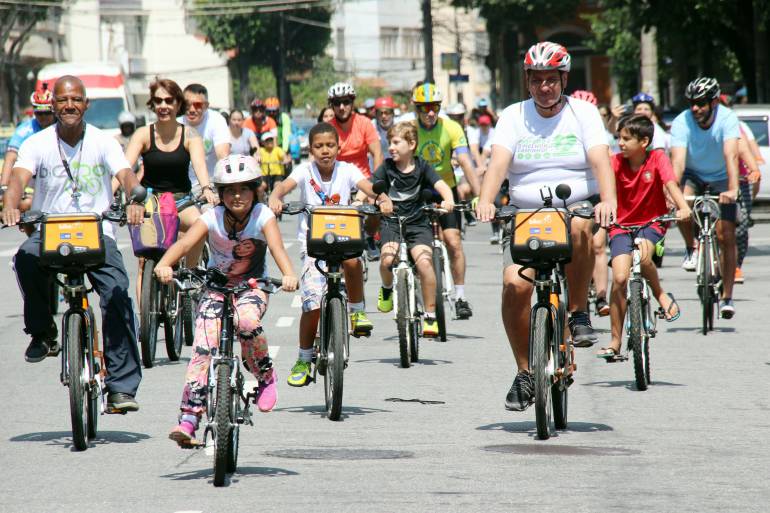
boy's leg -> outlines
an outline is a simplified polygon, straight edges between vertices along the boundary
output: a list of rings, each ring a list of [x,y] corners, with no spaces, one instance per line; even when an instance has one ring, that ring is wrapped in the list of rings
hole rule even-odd
[[[606,301],[608,285],[608,259],[606,251],[606,239],[607,237],[605,229],[600,229],[593,236],[593,244],[595,263],[594,261],[593,278],[596,291],[597,309],[599,315],[607,315],[606,307]]]
[[[641,261],[641,271],[643,276],[647,281],[651,289],[653,295],[657,300],[660,305],[667,313],[667,317],[674,317],[678,312],[678,310],[668,312],[673,300],[665,292],[662,288],[656,266],[652,260],[655,250],[655,245],[660,238],[652,237],[656,240],[643,239],[641,247],[642,258]]]
[[[398,242],[386,242],[382,247],[381,251],[380,268],[380,274],[382,282],[382,286],[379,292],[377,306],[379,311],[386,313],[392,311],[393,307],[392,291],[393,277],[392,268],[398,249]],[[384,229],[382,234],[388,234]]]
[[[342,263],[345,279],[345,285],[349,303],[354,304],[363,303],[363,269],[362,262],[357,258],[351,258],[353,259],[344,260]]]
[[[435,273],[432,262],[432,249],[429,245],[419,244],[410,249],[410,251],[419,275],[422,289],[423,301],[426,314],[435,314],[436,302],[436,280]]]
[[[626,289],[632,263],[632,259],[630,254],[627,253],[623,254],[613,254],[611,262],[613,279],[610,297],[611,342],[608,347],[619,353],[621,346],[623,327],[627,308]]]
[[[298,358],[291,370],[287,380],[289,386],[302,386],[307,385],[310,379],[311,363],[314,351],[313,347],[320,317],[320,307],[326,285],[325,278],[315,267],[315,258],[302,255],[303,269],[300,282],[300,288],[303,310],[299,324],[299,351]]]

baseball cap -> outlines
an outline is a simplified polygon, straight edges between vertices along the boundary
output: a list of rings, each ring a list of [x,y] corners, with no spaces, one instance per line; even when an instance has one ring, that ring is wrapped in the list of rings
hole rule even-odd
[[[374,98],[367,98],[364,103],[363,105],[365,109],[367,109],[374,108],[376,102]]]
[[[265,141],[272,138],[273,139],[277,138],[277,131],[275,130],[269,130],[261,134],[260,139],[263,141]]]

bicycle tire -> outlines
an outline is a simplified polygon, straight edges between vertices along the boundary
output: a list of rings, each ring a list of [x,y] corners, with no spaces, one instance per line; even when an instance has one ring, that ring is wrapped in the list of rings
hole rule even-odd
[[[411,292],[411,295],[414,299],[415,306],[417,305],[411,316],[412,318],[410,322],[410,358],[412,363],[415,363],[419,361],[419,340],[422,332],[421,319],[421,314],[422,308],[420,308],[421,303],[419,299],[419,295],[421,292],[421,287],[416,285],[414,281]]]
[[[552,385],[552,400],[554,425],[557,430],[563,430],[567,429],[568,421],[568,385],[565,378],[562,378]],[[564,338],[564,322],[567,317],[566,308],[566,293],[563,298],[560,298],[558,310],[559,322],[554,322],[554,337],[555,341],[554,348],[554,357],[559,367],[565,369],[569,361],[568,353],[569,349]],[[562,345],[564,345],[565,351],[561,350]]]
[[[180,294],[178,294],[176,285],[173,282],[162,286],[162,292],[161,296],[163,305],[162,311],[163,313],[164,333],[167,355],[170,361],[178,361],[181,356],[182,348],[184,344],[183,331],[183,326],[181,322],[177,322],[182,318],[181,311],[181,305],[179,304]]]
[[[552,357],[551,344],[552,328],[550,322],[550,309],[540,306],[536,311],[532,331],[530,352],[531,356],[531,369],[534,381],[536,428],[538,439],[545,440],[549,438],[554,431],[553,419],[551,414],[552,408],[552,380],[549,371],[549,361]]]
[[[399,344],[400,366],[403,368],[409,368],[411,363],[410,353],[409,355],[411,329],[409,317],[408,280],[408,271],[405,269],[398,269],[396,279],[397,288],[396,292],[397,306],[396,319]]]
[[[345,337],[348,325],[342,299],[335,297],[330,299],[327,306],[328,310],[327,341],[326,353],[327,361],[324,376],[324,386],[327,414],[328,420],[337,421],[341,418],[343,391],[344,355]]]
[[[84,359],[88,366],[88,371],[85,375],[93,379],[94,383],[88,385],[87,390],[88,408],[87,412],[88,434],[88,439],[92,440],[96,438],[98,429],[98,419],[100,415],[100,409],[101,391],[99,387],[95,382],[96,370],[94,354],[87,354]],[[88,315],[92,328],[91,336],[96,337],[96,329],[94,313],[90,305],[88,306]],[[91,347],[97,348],[97,341],[93,339]]]
[[[443,342],[447,342],[446,320],[445,307],[443,293],[443,266],[440,248],[433,248],[432,260],[436,279],[435,308],[435,312],[439,335],[439,340]]]
[[[185,345],[188,346],[192,346],[194,341],[194,315],[193,300],[188,292],[181,295],[182,303],[182,307],[181,311]]]
[[[638,390],[643,391],[647,390],[648,386],[646,367],[647,365],[646,357],[648,353],[646,350],[646,338],[645,331],[642,325],[643,320],[642,285],[640,281],[632,281],[629,286],[630,292],[630,296],[628,308],[629,322],[628,345],[633,354],[633,361],[635,381]]]
[[[238,385],[238,389],[232,391],[229,406],[229,410],[232,428],[227,453],[227,473],[234,473],[237,468],[239,445],[239,425],[238,420],[241,415],[241,404],[240,399],[243,386],[243,380],[241,376],[237,381]]]
[[[699,258],[702,259],[701,293],[702,319],[702,334],[706,336],[713,325],[713,300],[712,275],[711,262],[709,257],[710,251],[710,242],[702,243],[699,253]]]
[[[82,317],[77,314],[73,314],[68,317],[66,337],[69,386],[68,384],[73,443],[76,450],[81,451],[88,449],[87,439],[88,423],[86,384],[83,379],[84,371],[84,330]]]
[[[216,367],[217,372],[216,389],[215,420],[216,431],[214,458],[214,473],[213,484],[218,487],[224,485],[226,475],[228,466],[228,454],[230,443],[231,430],[232,426],[230,418],[230,411],[232,391],[230,384],[230,375],[231,371],[230,362],[223,360]]]
[[[142,362],[145,368],[153,368],[157,345],[157,332],[159,325],[158,317],[159,283],[154,278],[153,272],[156,262],[150,259],[145,259],[142,276],[142,283],[140,311],[140,331],[139,336]]]

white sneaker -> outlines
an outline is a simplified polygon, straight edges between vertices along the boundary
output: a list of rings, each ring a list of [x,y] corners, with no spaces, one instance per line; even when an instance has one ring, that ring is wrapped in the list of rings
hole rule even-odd
[[[697,264],[698,253],[696,249],[686,249],[686,253],[681,266],[683,269],[689,272],[693,272],[696,270]]]

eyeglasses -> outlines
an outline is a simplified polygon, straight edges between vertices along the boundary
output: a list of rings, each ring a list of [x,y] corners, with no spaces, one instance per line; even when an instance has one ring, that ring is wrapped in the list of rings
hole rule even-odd
[[[551,77],[546,79],[539,80],[534,78],[530,78],[529,83],[530,87],[540,87],[544,85],[549,88],[554,88],[558,84],[560,84],[560,78]]]
[[[353,104],[353,99],[349,98],[337,98],[330,100],[331,105],[335,107],[338,107],[342,105],[347,107]]]
[[[176,99],[173,97],[158,97],[156,96],[152,98],[152,101],[154,105],[159,106],[165,103],[167,105],[172,106],[176,103]]]
[[[441,107],[440,104],[420,104],[416,106],[416,107],[418,111],[426,114],[430,112],[438,113],[439,112]]]
[[[188,109],[191,107],[196,110],[202,110],[207,104],[207,102],[198,101],[196,102],[189,102],[188,105]]]

